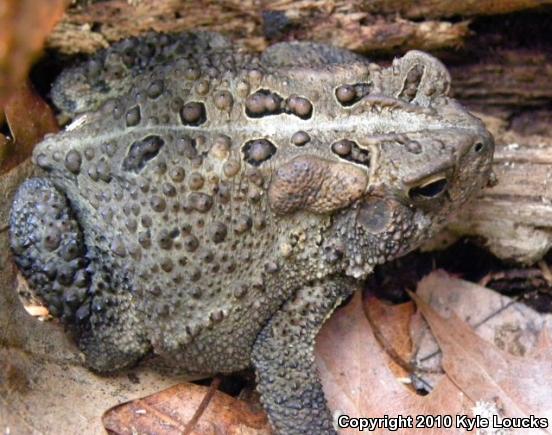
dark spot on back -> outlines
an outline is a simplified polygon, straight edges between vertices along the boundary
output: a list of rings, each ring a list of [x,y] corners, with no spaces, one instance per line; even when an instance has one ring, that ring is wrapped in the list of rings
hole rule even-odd
[[[370,153],[367,149],[360,148],[356,142],[347,139],[343,139],[332,144],[331,148],[332,152],[338,156],[343,159],[363,165],[370,168]]]
[[[281,96],[276,93],[266,89],[261,89],[248,96],[245,103],[247,117],[258,118],[269,115],[275,115],[283,113],[282,105],[283,99]]]
[[[180,117],[183,124],[191,126],[197,126],[203,124],[206,120],[206,112],[204,104],[200,102],[188,102],[181,108],[180,113]]]
[[[246,142],[242,149],[244,155],[244,159],[249,163],[255,166],[259,166],[263,162],[269,159],[276,153],[277,149],[273,143],[266,139],[257,139]]]
[[[163,139],[160,137],[155,135],[151,135],[133,143],[132,143],[126,156],[123,161],[122,166],[123,169],[129,171],[138,172],[143,169],[147,162],[157,156],[164,143]]]
[[[141,115],[140,108],[139,106],[134,106],[126,112],[125,118],[127,127],[130,127],[138,125],[141,119]]]
[[[294,115],[303,119],[309,119],[312,115],[313,109],[313,105],[307,98],[294,94],[285,99],[278,94],[267,89],[260,89],[248,96],[245,103],[246,115],[252,118],[258,118],[266,116],[279,115],[285,113]]]
[[[371,84],[367,83],[358,83],[354,84],[344,84],[340,86],[335,90],[335,94],[338,101],[342,106],[347,107],[351,106],[359,101],[370,92],[371,88]]]

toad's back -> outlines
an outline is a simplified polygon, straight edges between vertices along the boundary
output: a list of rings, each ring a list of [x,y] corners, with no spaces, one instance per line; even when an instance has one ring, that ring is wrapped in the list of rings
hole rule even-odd
[[[315,277],[316,258],[283,264],[282,258],[292,255],[287,237],[310,227],[326,228],[327,218],[320,216],[278,216],[269,205],[267,193],[274,169],[297,156],[310,155],[338,161],[327,144],[344,138],[353,125],[350,112],[334,98],[334,87],[368,74],[368,63],[358,62],[346,65],[321,65],[277,72],[276,63],[288,61],[277,49],[265,55],[264,64],[255,56],[230,50],[218,37],[186,35],[193,43],[202,44],[203,52],[182,39],[160,41],[168,46],[173,43],[182,49],[171,50],[151,65],[138,58],[150,44],[142,40],[136,45],[123,44],[112,50],[131,66],[124,84],[117,80],[120,58],[109,53],[64,74],[56,86],[55,98],[68,108],[88,110],[102,102],[99,111],[86,113],[63,133],[39,144],[33,157],[66,194],[84,231],[85,262],[71,264],[66,287],[49,293],[50,310],[71,322],[90,323],[92,348],[98,348],[91,360],[97,368],[117,366],[117,360],[106,351],[108,342],[115,342],[126,365],[130,354],[142,355],[151,345],[157,353],[166,354],[190,371],[233,371],[250,365],[249,352],[260,327],[302,281]],[[81,269],[94,276],[89,289],[75,292],[73,285]],[[335,50],[335,62],[357,59],[353,54]],[[266,293],[268,279],[279,280],[278,292]],[[282,210],[295,206],[285,198],[279,200]],[[81,98],[68,104],[75,85]],[[302,45],[318,57],[317,46]],[[364,173],[356,180],[351,179],[365,188]],[[106,319],[116,324],[104,332]],[[112,94],[124,92],[120,98],[110,98]],[[296,192],[296,200],[303,201],[301,192]]]

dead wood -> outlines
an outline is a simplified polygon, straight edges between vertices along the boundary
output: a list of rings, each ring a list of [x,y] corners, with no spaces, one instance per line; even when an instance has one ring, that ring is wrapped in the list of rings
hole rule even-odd
[[[486,57],[476,62],[465,63],[461,65],[449,67],[453,80],[453,92],[454,96],[483,112],[489,112],[493,109],[500,108],[511,110],[518,108],[537,108],[548,105],[552,100],[552,51],[519,49],[507,49],[492,53],[492,57]]]
[[[417,19],[422,18],[464,16],[487,15],[505,14],[527,9],[535,8],[552,3],[550,0],[509,0],[505,1],[485,0],[414,0],[371,0],[364,3],[367,10],[380,13],[399,13],[405,17]]]
[[[303,1],[280,0],[276,1],[237,0],[192,2],[183,0],[146,0],[134,1],[112,0],[69,9],[64,20],[60,23],[48,41],[48,47],[69,54],[94,52],[114,41],[150,30],[162,32],[175,32],[197,29],[206,29],[225,33],[244,46],[260,51],[275,40],[291,38],[326,42],[362,52],[390,52],[412,48],[429,50],[450,47],[459,47],[470,34],[467,21],[453,22],[438,19],[419,22],[405,19],[395,14],[383,16],[376,11],[369,12],[362,2],[341,0]]]

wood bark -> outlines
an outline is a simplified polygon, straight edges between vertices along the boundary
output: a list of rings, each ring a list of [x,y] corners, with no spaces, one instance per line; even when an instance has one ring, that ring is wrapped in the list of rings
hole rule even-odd
[[[453,93],[455,97],[479,111],[486,113],[496,113],[496,109],[507,109],[501,116],[504,118],[514,112],[523,111],[545,107],[552,102],[552,51],[548,52],[536,50],[516,49],[508,49],[493,53],[492,57],[483,59],[475,63],[470,63],[449,67],[453,80]]]
[[[548,41],[552,16],[552,0],[470,0],[461,2],[453,0],[367,0],[363,1],[327,0],[277,1],[260,0],[192,1],[178,0],[88,1],[80,0],[70,9],[49,40],[48,47],[64,53],[88,53],[104,47],[116,40],[150,30],[171,32],[195,29],[204,29],[222,32],[246,47],[259,51],[276,41],[299,39],[326,42],[380,58],[384,63],[411,48],[432,51],[445,62],[452,74],[454,95],[483,118],[495,136],[497,144],[495,170],[499,183],[483,192],[448,229],[451,233],[479,237],[498,257],[530,263],[541,258],[552,246],[552,74],[552,43]]]
[[[363,3],[367,9],[379,13],[398,13],[409,18],[422,18],[441,17],[464,16],[489,15],[502,14],[510,13],[526,9],[536,8],[551,3],[551,0],[504,0],[500,1],[492,0],[464,0],[460,1],[456,0],[369,0]]]
[[[393,14],[386,17],[379,16],[376,8],[369,8],[359,1],[332,0],[305,0],[301,1],[283,0],[239,0],[215,1],[158,0],[118,1],[114,0],[71,8],[50,38],[48,47],[70,54],[94,51],[122,38],[149,30],[168,32],[174,32],[195,29],[206,29],[225,33],[241,44],[254,50],[263,50],[274,40],[291,38],[327,42],[361,52],[388,52],[403,48],[434,49],[459,46],[470,33],[466,21],[428,20],[421,22],[405,19]]]

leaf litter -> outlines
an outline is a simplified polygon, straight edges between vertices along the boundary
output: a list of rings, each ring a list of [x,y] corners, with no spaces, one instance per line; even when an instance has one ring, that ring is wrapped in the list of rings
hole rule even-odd
[[[450,380],[446,379],[438,384],[428,396],[421,396],[398,381],[388,366],[390,359],[376,340],[371,327],[365,315],[360,294],[356,293],[349,304],[334,314],[320,332],[316,350],[318,366],[330,408],[337,415],[345,414],[351,417],[384,417],[410,416],[448,413],[455,414],[467,414],[473,404]],[[458,433],[454,430],[437,429],[420,432],[425,434]],[[359,433],[355,430],[343,430],[342,434]]]
[[[242,400],[238,400],[220,391],[213,390],[195,426],[189,424],[200,405],[209,392],[209,388],[191,383],[178,385],[147,397],[117,407],[107,412],[103,418],[104,425],[110,432],[120,435],[131,435],[135,433],[151,433],[167,435],[200,434],[222,434],[235,435],[239,434],[258,435],[266,435],[271,434],[266,415],[259,404],[255,406]]]
[[[5,118],[10,131],[10,136],[0,134],[0,173],[6,172],[20,164],[31,155],[34,147],[46,134],[58,132],[59,128],[53,112],[46,102],[35,93],[30,83],[23,81],[11,94],[3,107]]]
[[[0,109],[4,106],[7,100],[26,78],[31,64],[42,48],[46,39],[56,24],[61,18],[70,0],[3,0],[0,5]]]
[[[13,168],[30,156],[34,145],[47,133],[58,132],[58,126],[51,109],[33,90],[27,78],[32,64],[42,49],[45,40],[61,17],[70,0],[3,0],[0,4],[0,127],[8,124],[10,135],[0,134],[0,173],[4,173]]]
[[[450,415],[454,417],[458,415],[489,417],[494,413],[499,420],[505,417],[525,417],[546,418],[552,423],[552,347],[550,343],[550,315],[539,314],[522,304],[477,285],[452,277],[441,271],[435,271],[420,282],[415,297],[417,307],[431,328],[420,334],[421,315],[416,314],[411,317],[411,357],[398,330],[405,334],[405,318],[390,325],[397,317],[392,313],[408,308],[387,307],[369,297],[363,306],[360,295],[355,295],[350,303],[336,312],[322,329],[317,345],[317,361],[327,397],[335,416],[343,414],[353,417],[368,417],[434,415]],[[414,390],[424,382],[408,384],[403,373],[398,372],[393,367],[398,356],[408,366],[417,367],[421,341],[429,342],[429,330],[438,344],[428,354],[443,354],[442,358],[433,357],[438,362],[410,374],[412,380],[432,374],[428,395],[420,395]],[[455,428],[416,430],[416,433],[466,433],[464,428]],[[519,433],[517,429],[491,429],[480,429],[478,433],[494,434]],[[377,333],[365,316],[365,312],[381,312],[372,321]],[[522,433],[549,433],[547,428],[526,430]],[[341,433],[358,433],[347,428]],[[449,313],[455,310],[463,319]],[[411,429],[397,433],[411,433]],[[374,433],[387,433],[382,429]],[[381,336],[378,342],[374,334]],[[386,341],[383,347],[378,343]],[[429,350],[427,343],[423,348]]]

